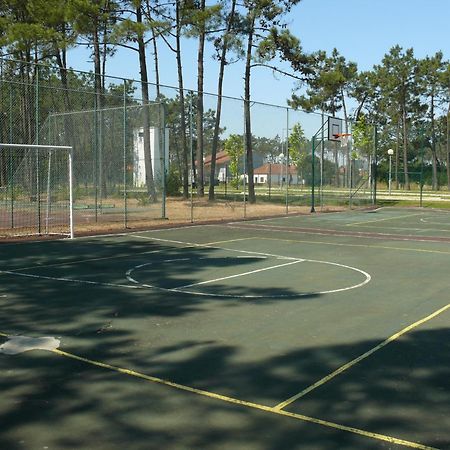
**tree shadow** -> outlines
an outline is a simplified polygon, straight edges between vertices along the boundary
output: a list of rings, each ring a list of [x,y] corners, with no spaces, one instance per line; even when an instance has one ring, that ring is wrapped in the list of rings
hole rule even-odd
[[[40,351],[14,356],[1,355],[2,376],[0,382],[2,396],[0,417],[2,425],[0,444],[6,449],[37,448],[31,442],[59,449],[76,448],[182,449],[187,448],[203,448],[300,449],[403,448],[394,444],[241,406],[159,385]],[[448,354],[450,329],[437,329],[412,332],[408,338],[396,342],[286,408],[290,411],[369,431],[445,449],[450,447],[448,405],[450,401]],[[291,352],[279,357],[238,364],[232,358],[240,349],[211,342],[186,341],[175,347],[158,349],[160,354],[179,352],[178,360],[148,366],[140,359],[129,358],[130,367],[145,367],[144,373],[167,376],[169,380],[247,401],[273,400],[264,404],[271,406],[304,388],[306,384],[336,369],[335,361],[375,346],[375,341],[360,342],[355,346],[340,345]],[[113,343],[115,351],[128,344],[124,336]],[[196,357],[188,352],[196,349]]]
[[[321,295],[248,300],[192,295],[177,292],[103,285],[83,285],[40,278],[30,279],[2,273],[0,277],[7,297],[0,299],[0,331],[24,335],[61,337],[63,350],[88,358],[206,391],[271,407],[301,391],[351,360],[379,344],[377,340],[359,339],[350,344],[294,345],[306,337],[299,322],[295,329],[285,320],[288,314],[295,314],[299,305],[321,299]],[[43,351],[35,351],[15,356],[0,355],[0,424],[0,448],[11,450],[27,448],[164,449],[350,449],[402,448],[394,444],[240,405],[183,391],[109,370],[88,362],[76,361]],[[450,328],[442,327],[411,332],[289,406],[286,410],[369,431],[442,448],[450,448],[450,414],[450,369],[447,356],[450,349]],[[2,268],[33,267],[32,273],[51,273],[71,277],[71,265],[36,269],[38,264],[115,256],[119,261],[110,267],[104,262],[104,275],[107,279],[131,253],[137,261],[149,252],[152,262],[181,257],[178,248],[154,243],[81,241],[70,253],[62,242],[49,243],[44,254],[37,254],[26,244],[9,256],[2,254]],[[164,273],[164,283],[175,282],[179,271],[186,271],[188,283],[202,281],[202,271],[210,264],[222,271],[232,268],[237,261],[223,259],[217,267],[216,250],[208,248],[183,249],[184,261],[179,261],[175,273]],[[235,286],[236,292],[267,293],[267,287]],[[122,269],[111,282],[125,284]],[[294,294],[291,289],[274,287],[273,291]],[[201,266],[189,264],[192,259],[204,261]],[[153,264],[154,275],[158,275],[157,264]],[[91,271],[90,262],[82,270]]]

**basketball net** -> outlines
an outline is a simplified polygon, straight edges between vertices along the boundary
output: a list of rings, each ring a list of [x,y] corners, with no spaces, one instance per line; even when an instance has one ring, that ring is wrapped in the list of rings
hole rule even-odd
[[[352,135],[349,133],[340,133],[335,135],[339,140],[341,145],[341,148],[346,148]]]

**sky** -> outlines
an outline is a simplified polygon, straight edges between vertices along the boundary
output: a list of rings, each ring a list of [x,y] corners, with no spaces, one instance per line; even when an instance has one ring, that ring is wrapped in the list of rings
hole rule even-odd
[[[450,0],[302,0],[288,16],[289,30],[300,39],[303,49],[307,52],[324,50],[330,53],[335,46],[346,59],[357,63],[360,70],[367,70],[379,63],[390,48],[397,44],[405,48],[413,47],[417,57],[430,56],[440,50],[444,53],[444,58],[450,59]],[[258,68],[253,71],[252,78],[253,98],[259,101],[285,105],[295,83],[290,79],[274,75],[267,69]],[[138,79],[139,75],[137,53],[127,50],[120,51],[108,62],[107,71],[109,75]],[[196,89],[196,42],[184,42],[184,71],[186,88]],[[176,68],[174,55],[160,44],[161,68],[161,83],[177,86]],[[225,95],[240,97],[243,91],[243,64],[234,64],[226,74]],[[73,68],[81,70],[92,70],[92,65],[89,61],[89,54],[82,50],[74,50],[69,53],[69,63]],[[206,74],[205,91],[216,92],[218,63],[208,56],[206,60]],[[149,69],[151,82],[154,77],[149,54]]]
[[[413,48],[416,56],[420,58],[433,55],[438,51],[442,51],[445,59],[450,60],[450,0],[302,0],[287,17],[289,30],[299,39],[305,52],[325,50],[329,55],[334,47],[349,61],[357,63],[359,71],[369,70],[375,65],[380,63],[384,55],[397,44],[404,48]],[[252,99],[259,102],[286,106],[296,84],[292,79],[274,74],[269,69],[255,68],[252,72]],[[128,79],[139,79],[138,53],[127,50],[121,50],[107,63],[107,74]],[[183,40],[183,64],[185,88],[195,90],[197,81],[196,40]],[[225,76],[224,94],[233,97],[241,98],[243,94],[243,80],[244,66],[242,62],[228,66]],[[177,87],[177,72],[174,54],[166,49],[163,43],[159,47],[161,84]],[[205,58],[205,92],[217,93],[218,63],[211,59],[211,51]],[[88,71],[93,69],[87,50],[70,50],[69,57],[69,65],[75,69]],[[149,81],[155,81],[150,48],[148,56]]]

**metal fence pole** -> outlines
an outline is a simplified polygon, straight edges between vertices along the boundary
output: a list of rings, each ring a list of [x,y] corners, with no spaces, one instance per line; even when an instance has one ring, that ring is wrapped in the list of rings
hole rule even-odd
[[[95,211],[95,222],[98,223],[98,131],[97,96],[97,92],[94,95],[94,153],[94,160],[93,175],[95,199],[95,203],[94,207]]]
[[[166,195],[167,197],[166,188],[166,175],[167,177],[166,170],[167,170],[166,163],[166,140],[165,107],[165,103],[160,103],[162,104],[158,104],[158,109],[160,118],[159,125],[161,138],[160,141],[160,147],[162,147],[162,165],[161,163],[162,171],[162,218],[165,219],[166,217]]]
[[[247,129],[245,113],[245,99],[244,102],[244,133],[243,138],[244,142],[243,163],[243,217],[245,220],[246,216],[246,183],[247,161],[247,142],[246,137]]]
[[[191,223],[195,222],[194,221],[193,199],[194,177],[194,167],[193,144],[193,134],[192,111],[192,95],[190,96],[189,105],[189,119],[190,141],[190,148],[191,170],[191,175],[190,173],[191,181],[191,193],[190,197],[191,219]]]
[[[39,150],[36,150],[36,197],[35,195],[37,206],[38,232],[41,235],[41,211],[40,188],[40,183],[41,185],[40,176],[40,154]],[[35,94],[35,144],[39,144],[39,66],[36,66],[36,71]]]
[[[69,174],[69,214],[70,234],[70,238],[73,239],[74,237],[74,224],[73,207],[74,203],[73,188],[73,147],[70,147],[69,154],[69,160],[68,164]]]
[[[288,210],[289,188],[289,182],[290,178],[289,167],[289,108],[286,108],[286,159],[285,163],[286,167],[286,190],[285,207],[285,211],[286,215],[288,214]]]
[[[124,78],[123,83],[123,190],[124,212],[124,228],[126,229],[128,226],[128,222],[127,199],[128,198],[127,191],[127,154],[126,150],[127,146],[127,109],[126,111],[127,104],[126,99],[127,101],[126,94],[126,81]]]
[[[312,139],[312,164],[311,185],[311,208],[310,212],[312,213],[315,212],[315,169],[314,164],[315,154],[316,136],[314,135]]]
[[[10,201],[11,217],[11,228],[13,229],[15,225],[14,220],[14,189],[13,168],[13,164],[12,155],[10,151],[8,152],[9,158],[9,163],[10,161],[9,167],[10,173],[9,177],[11,186],[11,197]],[[10,95],[9,102],[10,100],[9,109],[9,143],[13,143],[13,131],[12,133],[13,125],[12,113],[13,103],[13,98],[12,83],[9,87],[10,89]]]
[[[322,130],[321,133],[321,142],[320,165],[320,181],[319,194],[320,210],[323,211],[323,198],[324,200],[323,187],[324,165],[325,140],[325,117],[323,112],[322,110],[321,117]]]
[[[373,160],[372,169],[373,191],[373,204],[375,207],[377,200],[377,147],[377,129],[376,125],[374,125],[373,130]]]

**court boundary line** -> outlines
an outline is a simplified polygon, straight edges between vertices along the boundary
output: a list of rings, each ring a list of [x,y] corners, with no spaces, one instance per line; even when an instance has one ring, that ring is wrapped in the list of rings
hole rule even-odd
[[[388,345],[415,328],[431,320],[449,309],[450,309],[450,303],[423,318],[411,324],[390,336],[374,347],[350,361],[308,387],[284,401],[276,405],[273,409],[281,410],[316,389],[325,384],[342,373],[351,368],[360,362]]]
[[[382,218],[368,221],[364,221],[346,224],[346,226],[353,226],[363,224],[368,224],[378,222],[391,220],[395,220],[403,218],[418,216],[422,215],[424,214],[422,212],[414,213],[414,214],[403,215],[391,217]]]
[[[276,408],[208,391],[167,380],[130,369],[117,366],[91,359],[58,349],[47,350],[59,356],[75,360],[83,363],[129,376],[141,379],[151,383],[158,384],[211,399],[218,400],[227,403],[294,419],[304,422],[358,435],[363,437],[422,450],[439,450],[423,444],[373,432],[305,415],[276,409]],[[10,335],[0,332],[0,336],[8,338]]]
[[[141,252],[135,253],[131,253],[127,255],[114,255],[96,258],[75,260],[58,263],[46,264],[31,266],[22,267],[15,269],[12,272],[24,270],[29,270],[45,268],[54,267],[58,267],[67,265],[83,263],[88,262],[93,262],[103,260],[110,260],[136,256],[141,255],[160,253],[166,249],[159,249],[157,250],[149,250]],[[252,239],[251,237],[247,238],[239,238],[230,240],[216,241],[209,243],[204,244],[206,245],[214,245],[220,243],[225,243],[245,240]],[[2,271],[0,268],[0,274]]]
[[[284,242],[300,243],[304,244],[321,245],[341,246],[346,247],[357,247],[378,249],[387,250],[391,250],[406,251],[424,253],[431,253],[447,255],[450,254],[450,251],[446,251],[425,249],[416,248],[400,247],[394,247],[378,245],[360,244],[339,243],[319,241],[300,240],[292,239],[275,238],[265,237],[259,237],[253,239],[270,240],[274,240]]]
[[[185,294],[223,298],[253,299],[268,298],[283,298],[302,297],[321,294],[327,294],[355,289],[363,286],[371,281],[371,275],[361,269],[335,262],[316,260],[294,257],[244,250],[215,246],[216,244],[256,239],[261,239],[257,237],[242,238],[231,240],[216,241],[202,244],[189,242],[137,235],[136,237],[147,240],[168,242],[181,244],[186,248],[194,248],[198,247],[214,249],[255,256],[271,257],[291,261],[284,264],[257,270],[258,272],[301,262],[308,262],[324,264],[342,267],[362,274],[366,279],[358,284],[335,289],[329,289],[324,291],[300,292],[289,294],[267,295],[251,295],[217,294],[208,292],[190,291],[184,288],[196,285],[210,283],[214,281],[219,281],[218,279],[197,283],[193,285],[188,285],[175,288],[166,288],[144,283],[140,283],[130,276],[132,271],[136,269],[153,263],[140,264],[126,271],[125,275],[128,281],[136,284],[130,285],[118,283],[101,282],[74,278],[58,277],[23,273],[16,271],[4,270],[0,270],[0,274],[6,274],[36,279],[41,279],[99,286],[128,288],[131,289],[152,289],[169,292],[176,292]],[[161,253],[163,249],[143,253],[147,254]],[[241,273],[231,276],[236,277],[247,275],[247,273]],[[31,270],[46,267],[42,265],[30,268]],[[66,262],[59,265],[64,266]],[[24,268],[15,270],[26,270]],[[72,264],[77,263],[74,260]],[[49,265],[53,267],[56,265]]]
[[[450,229],[444,230],[446,229],[430,228],[423,228],[407,227],[403,227],[397,226],[399,227],[391,226],[384,226],[383,229],[394,230],[407,230],[421,232],[429,232],[434,231],[446,233],[450,232]],[[363,228],[371,228],[371,227],[368,223],[367,225],[361,224],[362,225],[357,225]],[[392,236],[392,234],[386,233],[378,233],[381,234],[386,234],[390,236]],[[416,236],[414,235],[409,235],[412,236]],[[442,225],[444,224],[440,224],[438,225]],[[347,225],[345,226],[349,226],[351,225]],[[365,230],[364,233],[366,233]],[[425,223],[427,222],[422,222]]]
[[[449,238],[431,237],[417,237],[413,235],[409,235],[405,236],[386,233],[378,233],[358,232],[323,229],[318,228],[315,230],[308,228],[299,228],[295,230],[287,229],[282,226],[277,226],[250,224],[242,226],[236,225],[231,223],[226,226],[233,229],[251,230],[256,231],[277,231],[287,233],[305,234],[326,236],[341,237],[349,237],[363,239],[401,241],[423,242],[446,243],[450,243]]]
[[[203,223],[193,224],[189,223],[175,224],[172,226],[157,228],[142,229],[133,231],[119,231],[110,233],[96,234],[76,236],[72,239],[63,238],[47,240],[20,240],[12,242],[7,241],[3,243],[0,236],[0,246],[13,246],[19,244],[40,245],[52,242],[63,242],[72,243],[77,241],[77,240],[116,237],[130,236],[139,233],[146,233],[163,231],[167,231],[190,228],[210,226],[215,225],[214,223],[209,223],[207,224]]]

